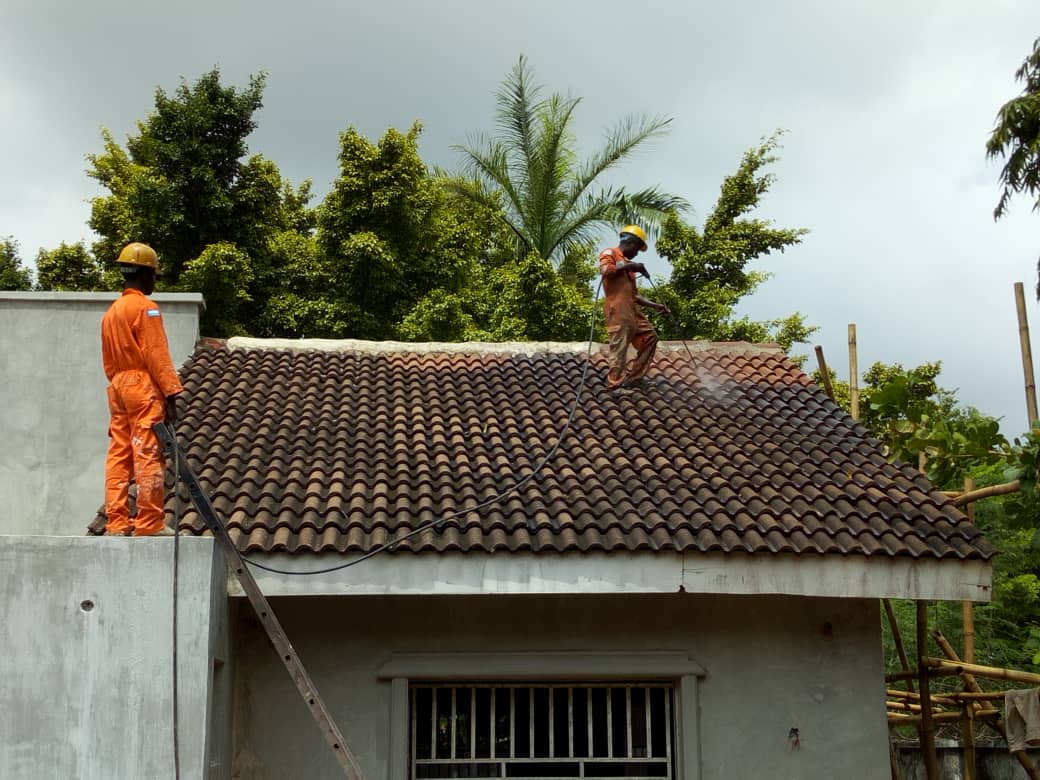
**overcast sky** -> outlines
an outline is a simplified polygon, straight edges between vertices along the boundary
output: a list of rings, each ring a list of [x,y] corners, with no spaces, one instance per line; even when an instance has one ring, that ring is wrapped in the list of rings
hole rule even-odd
[[[595,148],[616,116],[631,112],[674,116],[674,131],[618,172],[615,183],[662,186],[689,199],[698,225],[745,150],[776,128],[787,129],[775,185],[756,214],[781,226],[811,229],[803,244],[755,265],[776,275],[739,309],[757,319],[783,317],[797,310],[821,329],[802,353],[818,343],[843,379],[848,375],[847,324],[857,323],[861,372],[876,360],[912,365],[942,359],[940,382],[986,413],[1004,417],[1003,432],[1014,437],[1027,427],[1012,283],[1025,282],[1031,326],[1040,334],[1040,316],[1033,292],[1040,245],[1040,220],[1023,197],[999,224],[992,220],[999,166],[985,160],[984,144],[999,106],[1022,89],[1012,76],[1040,34],[1040,2],[1033,0],[722,2],[518,2],[399,0],[365,3],[188,0],[165,2],[5,0],[0,7],[0,235],[14,235],[28,263],[40,248],[91,238],[88,200],[101,192],[85,174],[85,155],[100,151],[101,125],[123,141],[153,106],[156,86],[171,91],[217,64],[227,84],[244,85],[249,75],[264,70],[269,78],[249,150],[267,155],[294,183],[310,177],[320,199],[336,175],[337,134],[351,124],[369,136],[423,121],[423,157],[430,165],[457,166],[453,145],[490,126],[494,90],[521,53],[527,55],[541,84],[582,97],[576,128],[585,149]]]

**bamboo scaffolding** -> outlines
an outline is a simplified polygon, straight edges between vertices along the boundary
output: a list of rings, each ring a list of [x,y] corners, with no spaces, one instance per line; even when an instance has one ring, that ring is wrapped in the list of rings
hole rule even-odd
[[[1040,772],[1026,753],[1022,751],[1013,754],[1016,758],[1031,780],[1040,780]],[[932,635],[937,644],[950,661],[959,662],[960,660],[954,648],[940,631],[936,630]],[[971,673],[961,673],[966,688],[973,693],[984,693]],[[1006,740],[1008,736],[1003,722],[998,721],[990,724]],[[973,702],[974,714],[976,718],[981,710],[980,704]]]

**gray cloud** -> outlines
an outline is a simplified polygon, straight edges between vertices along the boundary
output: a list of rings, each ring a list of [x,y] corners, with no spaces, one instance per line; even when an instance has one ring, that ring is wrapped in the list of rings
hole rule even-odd
[[[614,118],[629,111],[674,116],[673,133],[616,175],[616,181],[660,185],[685,195],[703,216],[744,151],[778,126],[788,129],[775,183],[760,212],[780,225],[812,229],[803,245],[757,265],[776,274],[742,309],[756,318],[780,317],[798,309],[822,329],[818,337],[832,365],[846,375],[846,324],[859,325],[861,369],[876,359],[910,364],[943,359],[942,381],[987,413],[1006,416],[1005,431],[1013,435],[1026,427],[1011,284],[1021,279],[1032,289],[1040,243],[1040,219],[1021,201],[1005,221],[992,223],[998,167],[985,161],[983,145],[999,105],[1018,91],[1011,76],[1040,32],[1040,7],[1032,0],[842,3],[824,1],[700,3],[537,0],[521,3],[395,1],[380,4],[270,3],[189,0],[176,5],[108,0],[85,4],[40,0],[8,0],[0,33],[0,171],[0,234],[15,234],[29,260],[39,247],[87,237],[88,199],[99,191],[84,174],[86,153],[99,151],[101,124],[122,139],[151,108],[156,86],[169,90],[218,64],[227,81],[243,84],[250,73],[266,70],[270,76],[251,149],[273,159],[293,181],[311,177],[320,196],[336,174],[337,134],[350,124],[373,136],[419,119],[424,123],[423,152],[428,163],[452,167],[458,162],[450,146],[490,125],[494,88],[523,52],[546,87],[582,96],[577,127],[580,139],[591,149]]]

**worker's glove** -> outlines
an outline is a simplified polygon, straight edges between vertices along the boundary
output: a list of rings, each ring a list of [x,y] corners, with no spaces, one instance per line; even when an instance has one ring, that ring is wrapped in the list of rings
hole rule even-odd
[[[172,395],[165,398],[165,421],[170,425],[176,425],[178,418],[176,402],[177,395]]]

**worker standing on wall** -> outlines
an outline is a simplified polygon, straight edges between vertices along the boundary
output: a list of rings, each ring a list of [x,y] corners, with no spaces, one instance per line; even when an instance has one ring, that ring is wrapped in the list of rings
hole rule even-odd
[[[176,422],[176,396],[184,391],[171,359],[166,335],[159,307],[147,297],[154,291],[156,279],[161,276],[156,252],[144,243],[132,243],[123,248],[116,262],[125,281],[122,296],[112,304],[102,319],[101,336],[103,367],[110,384],[107,391],[110,414],[109,445],[105,469],[105,487],[106,533],[110,535],[152,536],[174,534],[164,523],[164,454],[152,426],[164,420],[172,424]],[[131,524],[128,492],[131,479],[137,484],[137,516]]]
[[[648,250],[646,232],[637,225],[628,225],[621,230],[619,246],[602,250],[599,259],[604,295],[604,309],[609,339],[609,357],[608,390],[639,383],[647,373],[656,349],[658,338],[654,328],[642,313],[641,307],[650,308],[658,312],[669,313],[668,307],[644,298],[638,294],[636,280],[639,274],[648,275],[644,263],[633,261],[639,252]],[[628,356],[629,345],[636,347],[637,355],[629,365]]]

